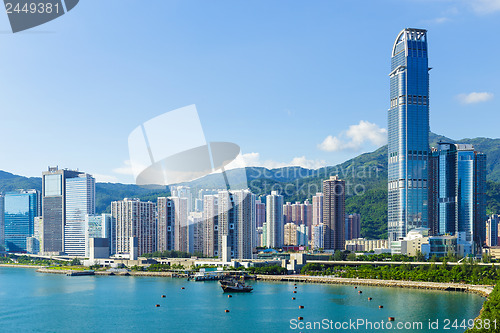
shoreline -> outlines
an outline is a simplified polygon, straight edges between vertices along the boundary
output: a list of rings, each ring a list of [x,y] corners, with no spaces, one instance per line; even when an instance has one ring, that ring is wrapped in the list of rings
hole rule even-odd
[[[320,283],[334,284],[353,285],[362,285],[380,287],[390,287],[435,290],[449,291],[470,292],[487,298],[493,290],[494,286],[490,285],[474,285],[458,283],[450,283],[432,282],[416,281],[394,280],[365,279],[345,278],[302,275],[257,275],[257,280],[266,281],[285,282]]]
[[[349,285],[360,285],[380,287],[405,288],[448,291],[467,292],[476,294],[487,298],[493,290],[494,286],[488,285],[474,285],[458,283],[449,283],[399,280],[362,279],[299,275],[256,275],[256,280],[260,281],[283,282],[318,283]],[[103,276],[126,276],[159,277],[178,277],[176,272],[150,272],[138,271],[118,272],[96,271],[90,275]],[[35,268],[37,273],[60,274],[64,275],[84,271],[70,270],[56,270],[48,269],[44,266],[17,265],[7,264],[0,264],[0,267]]]
[[[34,268],[39,269],[44,268],[47,266],[32,265],[14,264],[0,264],[0,267],[7,267],[24,268]]]

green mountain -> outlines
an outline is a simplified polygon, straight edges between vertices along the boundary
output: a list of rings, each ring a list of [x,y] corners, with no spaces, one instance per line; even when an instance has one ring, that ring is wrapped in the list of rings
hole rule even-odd
[[[286,167],[272,170],[260,167],[251,167],[243,169],[227,170],[226,174],[232,188],[248,188],[257,195],[264,195],[269,194],[271,190],[277,190],[285,197],[285,201],[294,202],[312,198],[315,193],[322,191],[322,182],[330,176],[337,175],[346,181],[346,213],[360,213],[362,217],[362,225],[361,232],[363,237],[372,238],[387,238],[387,145],[372,152],[362,154],[343,163],[314,170],[297,167]],[[455,140],[430,132],[430,140],[431,146],[435,146],[437,142],[442,141],[453,143],[469,143],[474,145],[475,149],[487,154],[487,169],[488,173],[487,194],[487,207],[488,213],[500,213],[500,139],[479,138]],[[96,183],[96,209],[98,213],[109,211],[111,201],[120,200],[126,197],[131,197],[154,201],[159,196],[166,196],[170,194],[167,188],[161,189],[150,189],[130,184]],[[18,189],[36,189],[41,190],[41,178],[34,177],[28,178],[0,171],[0,193]],[[205,188],[226,188],[221,174],[212,174],[189,183],[184,183],[195,190]]]

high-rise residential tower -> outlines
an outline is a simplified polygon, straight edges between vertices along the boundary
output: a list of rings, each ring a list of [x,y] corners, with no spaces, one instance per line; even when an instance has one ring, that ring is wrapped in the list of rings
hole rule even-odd
[[[208,257],[219,256],[218,239],[219,235],[218,218],[218,197],[217,193],[212,195],[203,195],[203,228],[204,232],[203,243],[203,254]]]
[[[412,229],[422,227],[428,227],[428,206],[427,188],[428,172],[427,165],[429,146],[429,76],[427,38],[427,30],[406,28],[399,33],[393,45],[391,60],[390,85],[390,108],[388,114],[388,231],[390,240],[395,241],[404,236]]]
[[[283,205],[283,196],[279,195],[277,191],[272,191],[271,194],[266,197],[266,230],[267,234],[266,239],[267,243],[266,246],[270,248],[280,247],[283,246],[284,240]]]
[[[323,210],[324,238],[324,249],[329,250],[344,250],[345,238],[345,181],[340,179],[336,176],[331,176],[330,179],[323,181],[323,193],[324,197]]]
[[[318,225],[323,223],[323,193],[319,192],[312,198],[312,207],[313,205],[312,212],[312,225]]]
[[[151,253],[156,251],[156,215],[155,217],[156,204],[152,202],[142,202],[138,199],[130,199],[126,198],[121,201],[112,201],[111,206],[112,223],[116,226],[115,244],[116,249],[111,251],[118,254],[127,254],[132,252],[131,243],[131,238],[135,238],[137,242],[137,255],[142,255],[146,253]]]
[[[220,191],[218,195],[218,248],[222,249],[226,247],[231,249],[227,259],[252,259],[253,248],[256,246],[256,226],[255,203],[255,195],[248,190],[238,190],[236,191]]]

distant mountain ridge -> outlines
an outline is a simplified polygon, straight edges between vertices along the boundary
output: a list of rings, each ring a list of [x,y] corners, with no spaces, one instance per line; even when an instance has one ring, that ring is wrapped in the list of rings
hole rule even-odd
[[[329,166],[315,170],[295,166],[273,169],[269,169],[261,167],[250,167],[243,169],[236,169],[225,171],[235,189],[239,187],[245,188],[249,187],[252,192],[258,195],[264,195],[269,194],[271,190],[279,190],[284,196],[286,201],[303,201],[310,198],[317,192],[322,191],[322,181],[332,175],[338,175],[346,181],[348,187],[347,191],[346,212],[359,212],[362,216],[362,236],[370,238],[382,238],[386,237],[387,209],[387,146],[383,146],[373,152],[365,153],[334,166]],[[466,143],[473,144],[476,150],[487,154],[488,189],[488,211],[500,213],[500,139],[480,138],[454,140],[441,135],[430,133],[430,145],[435,146],[438,141],[454,143]],[[109,183],[96,183],[96,209],[98,213],[109,211],[111,201],[120,200],[126,197],[135,197],[144,200],[155,200],[159,196],[166,196],[170,195],[169,189],[150,189],[131,184]],[[0,170],[0,193],[20,189],[36,189],[41,190],[41,177],[28,178]],[[208,188],[225,188],[217,181],[221,175],[211,174],[200,179],[184,184],[195,189]]]

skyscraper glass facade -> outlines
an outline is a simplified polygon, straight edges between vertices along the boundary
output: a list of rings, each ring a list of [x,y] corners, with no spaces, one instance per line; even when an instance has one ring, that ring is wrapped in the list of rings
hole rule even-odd
[[[5,194],[4,203],[5,215],[4,213],[5,229],[5,242],[7,250],[14,252],[25,252],[27,248],[26,238],[33,236],[34,223],[34,219],[39,213],[39,192],[35,190],[27,191],[10,192]]]
[[[426,30],[418,29],[404,29],[397,37],[392,50],[390,82],[390,108],[388,114],[388,231],[390,240],[394,241],[406,235],[411,229],[428,226],[428,201],[427,186],[428,174],[427,165],[429,146],[429,85],[427,45]]]
[[[73,256],[85,256],[85,216],[88,214],[95,214],[95,181],[93,177],[87,174],[79,174],[78,177],[70,178],[66,179],[65,194],[66,192],[66,222],[64,228],[64,252]]]

